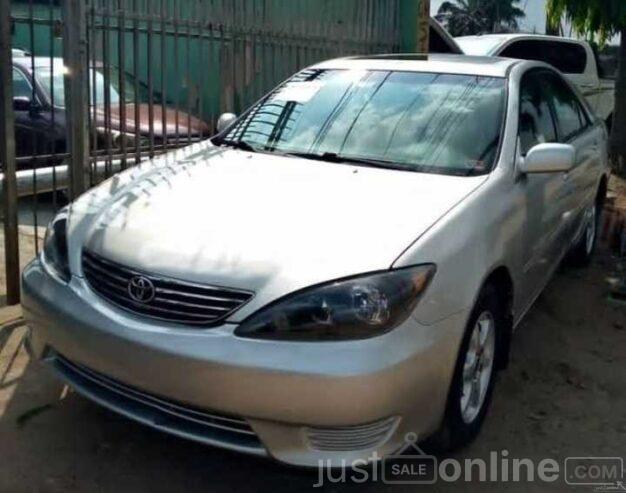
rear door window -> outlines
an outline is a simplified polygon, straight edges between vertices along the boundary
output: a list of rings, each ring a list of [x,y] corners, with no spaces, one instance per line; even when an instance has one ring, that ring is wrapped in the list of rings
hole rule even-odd
[[[541,61],[550,64],[562,72],[569,74],[581,74],[585,72],[587,61],[587,53],[583,46],[577,43],[543,40],[518,40],[505,47],[498,56],[521,59]]]

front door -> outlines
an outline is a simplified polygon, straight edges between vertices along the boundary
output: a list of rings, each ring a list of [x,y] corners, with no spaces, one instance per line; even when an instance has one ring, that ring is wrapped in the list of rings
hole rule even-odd
[[[559,257],[559,243],[562,239],[564,221],[567,211],[567,192],[564,188],[565,173],[526,174],[519,177],[519,185],[522,189],[526,204],[526,212],[522,250],[522,284],[520,305],[524,307],[531,303],[548,280]],[[521,160],[536,144],[558,142],[557,126],[550,94],[547,85],[551,71],[543,69],[529,71],[522,79],[520,90],[519,148],[518,153]]]

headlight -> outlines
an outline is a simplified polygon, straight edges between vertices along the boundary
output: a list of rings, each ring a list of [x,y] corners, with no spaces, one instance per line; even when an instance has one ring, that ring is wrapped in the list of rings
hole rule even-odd
[[[267,339],[318,341],[323,340],[343,340],[358,339],[376,336],[392,329],[401,324],[412,312],[436,271],[434,264],[429,264],[356,277],[306,289],[277,301],[249,317],[234,331],[237,336]]]
[[[63,280],[68,282],[71,276],[68,261],[68,253],[66,232],[68,213],[68,208],[64,208],[58,213],[50,223],[46,231],[42,255],[43,265]]]

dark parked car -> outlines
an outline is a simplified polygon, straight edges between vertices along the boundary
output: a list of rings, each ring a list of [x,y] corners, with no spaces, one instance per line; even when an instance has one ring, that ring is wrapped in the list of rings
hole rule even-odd
[[[15,57],[13,61],[13,87],[17,156],[43,156],[66,151],[66,128],[64,78],[65,69],[61,58],[54,58],[52,63],[49,57]],[[148,144],[150,132],[149,107],[147,89],[141,84],[136,95],[134,79],[125,74],[124,99],[119,95],[119,72],[114,68],[109,69],[109,91],[106,90],[105,78],[101,67],[95,67],[90,70],[90,96],[93,106],[92,121],[95,125],[98,147],[102,149],[108,140],[113,148],[121,146],[121,139],[125,139],[129,147],[134,147],[136,122],[139,126],[140,145],[144,146]],[[156,146],[177,141],[183,143],[190,137],[197,139],[209,135],[209,127],[205,122],[182,111],[167,107],[160,103],[159,95],[155,95],[153,107],[153,125],[154,141]],[[109,113],[105,112],[105,95],[110,98]],[[125,112],[124,119],[120,118],[123,99]],[[165,127],[163,129],[163,115],[164,107],[166,112]],[[139,119],[135,121],[135,109],[137,105]]]

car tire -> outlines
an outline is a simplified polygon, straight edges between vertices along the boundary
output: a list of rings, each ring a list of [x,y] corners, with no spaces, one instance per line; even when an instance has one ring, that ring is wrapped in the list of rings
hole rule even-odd
[[[571,265],[579,267],[584,267],[589,265],[592,259],[596,246],[601,213],[601,204],[597,200],[589,209],[586,214],[586,222],[584,231],[581,237],[569,252],[568,259]]]
[[[482,290],[469,319],[460,348],[449,393],[443,424],[439,431],[423,443],[424,449],[435,454],[446,453],[469,444],[479,433],[491,402],[502,345],[501,339],[506,329],[505,304],[493,285],[487,285]],[[477,355],[476,342],[480,342],[483,335],[485,345],[480,346],[481,352],[478,360],[474,359]],[[485,374],[487,362],[485,358],[490,358],[488,374]],[[473,364],[475,372],[482,368],[479,373],[472,373]]]

